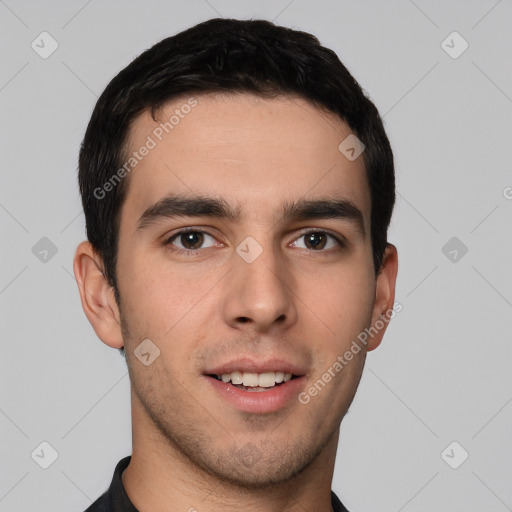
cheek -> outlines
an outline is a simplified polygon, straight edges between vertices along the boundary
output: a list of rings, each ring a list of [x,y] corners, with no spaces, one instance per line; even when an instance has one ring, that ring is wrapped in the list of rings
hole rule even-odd
[[[341,342],[351,336],[359,334],[360,330],[367,326],[371,320],[375,291],[375,282],[365,269],[346,268],[315,279],[313,287],[307,280],[302,283],[299,297],[306,297],[305,302],[318,319],[323,319],[325,330]]]
[[[119,277],[123,284],[127,297],[133,307],[146,315],[157,313],[157,317],[151,320],[156,320],[161,307],[170,302],[179,307],[178,295],[183,293],[183,286],[181,286],[179,273],[166,268],[165,259],[163,259],[159,249],[154,253],[130,246],[125,249],[124,257],[119,262]]]
[[[174,311],[176,315],[180,312],[180,302],[175,292],[177,283],[173,283],[172,279],[158,271],[157,267],[148,262],[142,262],[138,263],[135,257],[128,261],[119,262],[118,281],[121,300],[123,317],[135,342],[140,338],[154,338],[155,342],[173,326]]]
[[[315,315],[304,309],[307,318],[303,319],[302,324],[309,337],[314,337],[316,349],[315,364],[315,372],[318,378],[324,377],[330,380],[330,375],[323,375],[330,371],[335,374],[329,387],[332,393],[339,393],[340,399],[352,394],[359,381],[366,354],[366,348],[358,341],[358,337],[370,324],[372,315],[374,291],[374,283],[368,273],[351,269],[351,271],[340,271],[324,281],[321,289],[316,289],[314,295],[310,296],[310,303]]]
[[[191,340],[194,346],[203,340],[206,322],[211,322],[211,298],[207,293],[212,286],[211,277],[201,276],[196,273],[186,276],[174,269],[165,269],[165,264],[153,262],[149,263],[146,259],[142,264],[136,264],[135,258],[131,267],[123,276],[123,289],[122,293],[123,309],[123,317],[129,328],[129,332],[133,339],[133,345],[145,338],[149,338],[159,347],[163,361],[167,361],[169,367],[173,367],[180,372],[183,362],[190,358],[193,351]]]

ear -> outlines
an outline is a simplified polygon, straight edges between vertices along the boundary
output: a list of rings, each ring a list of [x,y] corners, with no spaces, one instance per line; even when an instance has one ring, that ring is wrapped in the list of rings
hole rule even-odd
[[[105,344],[113,348],[121,348],[124,344],[121,330],[119,309],[115,300],[114,289],[109,285],[104,273],[101,259],[94,250],[89,241],[81,242],[76,250],[73,263],[73,269],[78,286],[83,310],[97,335]]]
[[[388,243],[384,253],[382,265],[377,277],[374,308],[373,308],[371,328],[369,328],[370,334],[368,338],[367,350],[372,351],[380,345],[390,319],[390,315],[394,312],[395,285],[398,268],[398,258],[396,246]]]

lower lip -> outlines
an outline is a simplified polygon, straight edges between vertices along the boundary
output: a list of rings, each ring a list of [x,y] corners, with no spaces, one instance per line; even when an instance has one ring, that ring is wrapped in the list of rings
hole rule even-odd
[[[297,397],[303,387],[304,381],[304,376],[297,377],[286,382],[267,391],[248,391],[242,390],[234,386],[229,383],[225,383],[209,376],[204,376],[216,392],[218,392],[223,399],[242,412],[255,413],[270,413],[280,410],[292,400]]]

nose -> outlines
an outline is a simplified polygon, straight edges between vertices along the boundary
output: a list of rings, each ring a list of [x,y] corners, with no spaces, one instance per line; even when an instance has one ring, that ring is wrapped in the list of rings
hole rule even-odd
[[[254,261],[249,262],[237,254],[233,255],[234,265],[229,277],[230,281],[225,298],[224,310],[225,322],[233,328],[243,328],[250,325],[253,330],[260,332],[266,332],[273,329],[284,329],[289,327],[297,321],[297,312],[293,287],[293,277],[286,267],[286,263],[269,244]]]

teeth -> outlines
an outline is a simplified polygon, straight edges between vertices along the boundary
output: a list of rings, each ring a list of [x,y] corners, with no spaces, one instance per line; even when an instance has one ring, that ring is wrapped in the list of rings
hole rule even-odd
[[[292,377],[292,373],[276,372],[272,372],[256,373],[235,371],[235,372],[220,375],[216,375],[222,382],[226,383],[231,381],[232,384],[240,384],[247,387],[258,387],[267,388],[272,387],[277,384],[289,381]]]
[[[248,373],[244,372],[243,375],[243,385],[245,386],[254,387],[259,385],[259,378],[258,374],[254,373]]]
[[[269,387],[273,387],[275,384],[275,373],[273,372],[268,372],[266,373],[262,373],[257,376],[258,378],[258,385],[265,388]]]
[[[241,372],[235,371],[230,374],[230,379],[233,384],[242,384],[243,382],[243,375]]]

